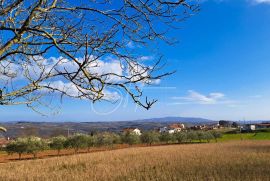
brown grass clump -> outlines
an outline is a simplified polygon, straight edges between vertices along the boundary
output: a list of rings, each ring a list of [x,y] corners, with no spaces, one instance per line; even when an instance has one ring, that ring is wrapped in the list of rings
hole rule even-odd
[[[50,158],[45,159],[14,162],[0,164],[0,180],[10,181],[11,180],[37,180],[41,181],[46,180],[73,180],[96,180],[100,181],[104,180],[162,180],[166,181],[175,180],[251,180],[270,180],[270,141],[238,141],[238,142],[203,144],[177,145],[148,147],[132,148],[102,152]]]

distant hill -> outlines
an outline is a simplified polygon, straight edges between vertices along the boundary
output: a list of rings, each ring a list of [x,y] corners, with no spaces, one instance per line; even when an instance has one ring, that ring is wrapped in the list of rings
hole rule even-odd
[[[166,117],[162,118],[157,118],[145,119],[129,121],[123,121],[101,122],[32,122],[28,121],[10,122],[1,123],[1,126],[4,126],[8,130],[5,136],[13,138],[23,136],[28,136],[33,135],[43,137],[50,137],[59,135],[63,135],[67,136],[68,134],[81,133],[86,133],[86,134],[106,131],[113,132],[121,132],[125,128],[131,127],[135,127],[140,129],[144,131],[150,130],[154,130],[168,125],[174,123],[183,123],[187,126],[193,126],[193,125],[213,123],[214,121],[207,119],[201,118],[179,117]]]
[[[148,119],[134,120],[137,122],[175,122],[192,123],[206,123],[213,122],[213,120],[203,118],[187,117],[165,117],[161,118],[152,118]]]

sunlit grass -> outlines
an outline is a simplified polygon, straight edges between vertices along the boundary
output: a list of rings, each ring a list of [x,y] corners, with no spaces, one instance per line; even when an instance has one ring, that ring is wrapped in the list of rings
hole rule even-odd
[[[1,174],[0,180],[10,181],[17,180],[76,180],[142,180],[227,180],[270,180],[270,141],[234,141],[229,142],[202,144],[175,145],[133,148],[77,155],[50,158],[38,160],[33,160],[5,163],[0,165]]]

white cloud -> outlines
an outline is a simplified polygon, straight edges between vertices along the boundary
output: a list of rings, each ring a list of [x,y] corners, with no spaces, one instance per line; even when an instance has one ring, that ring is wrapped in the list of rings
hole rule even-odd
[[[142,56],[138,58],[140,59],[138,60],[144,61],[153,60],[155,58],[152,56]]]
[[[262,95],[256,94],[258,95],[254,95],[250,96],[250,98],[255,99],[259,99],[263,97]]]
[[[176,102],[172,104],[227,104],[233,101],[226,99],[224,94],[223,93],[215,92],[211,93],[207,95],[202,94],[193,90],[189,90],[188,93],[188,95],[184,97],[172,97],[172,99],[177,100],[181,100],[181,102]]]
[[[252,0],[253,3],[259,4],[263,3],[268,4],[270,4],[270,0]]]
[[[76,72],[79,68],[75,62],[70,60],[63,57],[55,57],[45,58],[41,56],[30,57],[27,63],[21,61],[21,64],[5,61],[0,62],[0,84],[11,86],[15,89],[19,89],[24,86],[28,84],[30,80],[35,80],[43,76],[46,79],[39,85],[49,87],[65,93],[69,96],[74,97],[81,97],[83,91],[89,98],[97,96],[92,92],[87,92],[87,90],[77,86],[71,82],[67,81],[63,76],[56,76],[52,78],[47,79],[47,75],[59,74],[57,72]],[[125,77],[127,77],[133,81],[138,81],[137,85],[143,84],[150,84],[155,85],[160,83],[160,80],[151,80],[149,74],[151,67],[141,64],[134,62],[130,62],[130,64],[125,63],[118,59],[111,57],[105,57],[102,59],[97,59],[93,55],[88,58],[91,60],[87,67],[89,73],[94,77],[98,77],[107,83],[118,83],[122,82],[127,81]],[[121,93],[117,91],[111,90],[111,87],[105,87],[102,93],[104,94],[103,99],[113,101],[115,101],[121,97],[120,95]],[[83,56],[82,58],[77,58],[77,61],[82,63],[84,60]],[[148,60],[152,57],[144,56],[146,57],[142,57],[143,60]],[[82,81],[84,79],[82,73],[76,75],[82,77]],[[41,91],[44,92],[49,92],[48,88]],[[14,76],[11,82],[10,76]],[[9,77],[4,75],[8,73]],[[97,83],[96,87],[98,87],[98,81]],[[17,82],[16,86],[13,85]]]
[[[82,91],[83,93],[87,93],[87,90],[82,89],[77,87],[73,84],[69,82],[67,83],[60,80],[56,81],[54,81],[42,83],[41,85],[43,86],[47,86],[53,89],[56,89],[62,92],[65,92],[66,95],[73,97],[79,97],[82,95]],[[114,101],[116,101],[120,99],[121,97],[119,93],[115,91],[111,91],[107,89],[105,89],[101,92],[104,94],[103,100]],[[43,92],[50,91],[45,88],[45,89],[42,90]],[[91,95],[91,92],[90,94],[87,95]]]

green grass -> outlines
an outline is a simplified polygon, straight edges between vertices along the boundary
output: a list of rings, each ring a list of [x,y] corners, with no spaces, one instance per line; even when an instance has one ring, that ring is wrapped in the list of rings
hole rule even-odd
[[[260,133],[255,133],[255,135],[250,139],[257,140],[270,140],[270,132],[258,132]]]
[[[230,134],[225,134],[222,136],[223,137],[217,140],[222,141],[239,140],[270,140],[270,132],[260,132],[256,133],[246,133]]]

